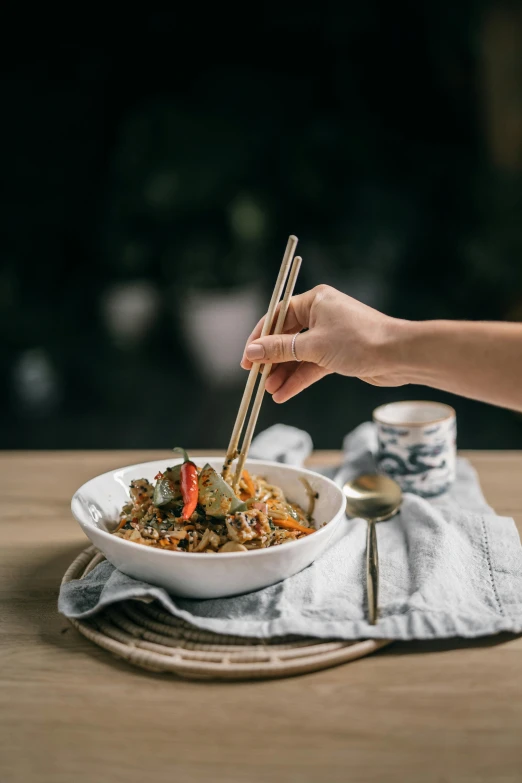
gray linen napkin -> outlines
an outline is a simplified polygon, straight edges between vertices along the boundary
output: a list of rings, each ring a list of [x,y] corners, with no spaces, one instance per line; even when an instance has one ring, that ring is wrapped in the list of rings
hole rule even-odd
[[[226,599],[190,600],[169,596],[166,591],[123,575],[104,561],[84,579],[68,583],[60,590],[59,611],[67,617],[88,618],[109,604],[128,599],[158,600],[167,611],[199,628],[225,634],[265,638],[292,634],[326,638],[353,639],[361,638],[416,639],[483,636],[505,631],[522,632],[522,548],[513,520],[496,516],[483,498],[475,472],[467,461],[458,459],[456,486],[444,496],[430,501],[406,493],[400,515],[377,526],[380,560],[380,598],[381,618],[375,627],[365,620],[365,557],[366,523],[359,519],[343,521],[335,543],[320,559],[295,576],[257,592]],[[364,424],[344,439],[344,462],[334,477],[339,482],[351,475],[374,469],[376,435],[372,424]],[[311,443],[306,433],[279,425],[271,429],[269,440],[263,432],[253,445],[253,454],[263,455],[263,443],[270,442],[270,456],[300,464],[310,451]]]

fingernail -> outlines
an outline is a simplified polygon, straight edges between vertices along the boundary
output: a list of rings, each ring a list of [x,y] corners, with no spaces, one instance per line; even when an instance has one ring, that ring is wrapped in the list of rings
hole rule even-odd
[[[265,357],[265,350],[263,345],[259,344],[251,344],[247,346],[246,353],[247,358],[252,361],[257,361]]]

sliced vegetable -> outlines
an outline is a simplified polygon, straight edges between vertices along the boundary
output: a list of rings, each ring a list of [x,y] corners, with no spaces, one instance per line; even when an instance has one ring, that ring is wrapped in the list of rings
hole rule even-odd
[[[194,512],[198,503],[198,475],[196,465],[190,460],[186,450],[180,447],[175,447],[173,451],[179,451],[184,456],[184,461],[181,466],[180,474],[181,478],[181,492],[184,504],[183,513],[183,520],[188,521]]]
[[[198,484],[199,488],[199,502],[204,509],[207,515],[219,518],[223,518],[228,514],[232,514],[238,511],[243,511],[247,508],[246,504],[236,497],[232,489],[214,469],[207,463],[201,471]]]
[[[296,521],[299,522],[300,518],[296,511],[288,504],[287,504],[286,508],[289,516]]]
[[[290,517],[286,517],[285,519],[281,519],[271,518],[271,520],[276,526],[281,527],[292,530],[296,530],[303,533],[308,534],[315,532],[315,529],[306,527],[298,523]]]
[[[164,473],[162,478],[158,480],[154,488],[153,505],[160,507],[171,507],[174,503],[182,498],[181,481],[181,465],[177,465],[167,469]]]
[[[253,481],[248,471],[245,469],[242,473],[242,477],[247,487],[248,494],[251,499],[255,496],[255,486]]]

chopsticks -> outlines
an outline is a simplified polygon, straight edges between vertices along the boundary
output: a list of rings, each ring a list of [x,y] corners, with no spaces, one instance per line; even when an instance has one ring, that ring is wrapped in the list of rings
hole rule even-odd
[[[234,426],[224,463],[222,473],[224,479],[228,480],[230,473],[231,464],[238,455],[238,446],[259,371],[261,364],[256,362],[251,367]],[[260,337],[267,336],[271,331],[276,309],[283,292],[283,288],[291,266],[298,240],[295,236],[291,235],[288,240],[280,269],[272,295]]]
[[[241,450],[239,455],[234,478],[232,485],[236,492],[241,476],[251,443],[265,391],[266,382],[272,368],[271,362],[264,364],[260,380],[245,433]],[[302,261],[301,257],[296,256],[292,264],[287,284],[276,324],[273,333],[275,335],[282,333],[290,302]]]

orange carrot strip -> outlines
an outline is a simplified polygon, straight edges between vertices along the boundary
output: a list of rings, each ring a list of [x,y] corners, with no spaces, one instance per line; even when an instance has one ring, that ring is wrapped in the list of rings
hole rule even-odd
[[[250,497],[255,497],[255,486],[253,481],[248,471],[246,469],[242,471],[242,477],[246,484]]]
[[[123,527],[127,520],[124,518],[122,518],[119,523],[115,531],[116,532],[120,530]]]
[[[290,517],[286,517],[284,520],[278,519],[272,519],[273,524],[277,526],[282,527],[287,529],[296,530],[303,533],[308,534],[315,532],[315,529],[306,527],[298,523]]]

